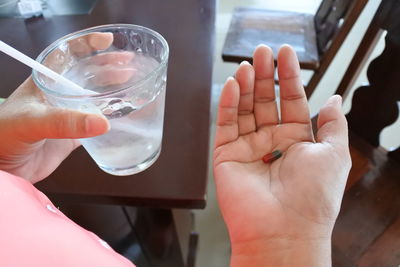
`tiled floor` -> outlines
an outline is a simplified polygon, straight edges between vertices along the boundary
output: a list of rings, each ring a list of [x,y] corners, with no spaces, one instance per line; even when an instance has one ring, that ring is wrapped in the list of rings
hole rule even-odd
[[[237,6],[250,6],[281,10],[287,10],[314,13],[318,7],[321,0],[283,0],[279,1],[271,0],[221,0],[218,2],[216,26],[216,54],[213,75],[213,85],[211,111],[212,121],[210,127],[211,135],[210,149],[213,143],[215,118],[217,105],[220,92],[223,84],[228,76],[232,75],[237,67],[237,64],[225,63],[221,61],[221,52],[226,33],[228,29],[233,8]],[[212,172],[211,158],[211,148],[210,151],[210,159],[208,192],[207,209],[196,212],[196,229],[200,234],[199,248],[197,256],[196,266],[200,267],[207,266],[219,266],[217,267],[229,266],[230,248],[228,234],[218,209]],[[329,96],[333,94],[340,81],[341,76],[345,71],[353,53],[362,36],[380,1],[374,0],[368,3],[357,24],[356,24],[337,55],[331,66],[310,100],[310,108],[313,115],[317,112]],[[394,125],[384,130],[381,137],[383,146],[387,148],[398,146],[400,143],[398,138],[400,131],[400,120]],[[381,40],[370,59],[372,59],[381,53],[383,45]],[[344,111],[349,111],[351,100],[351,94],[344,104]],[[366,80],[365,70],[360,76],[356,87]],[[308,79],[310,73],[304,72],[302,73],[304,80]]]

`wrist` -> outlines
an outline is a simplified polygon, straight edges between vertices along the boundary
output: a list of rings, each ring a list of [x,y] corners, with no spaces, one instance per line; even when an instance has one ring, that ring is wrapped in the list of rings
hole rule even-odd
[[[318,266],[331,266],[331,241],[330,237],[295,239],[283,238],[253,240],[239,243],[232,243],[231,267],[254,266],[254,267],[261,266],[265,267],[270,266],[278,267],[285,266],[305,266],[309,267]]]

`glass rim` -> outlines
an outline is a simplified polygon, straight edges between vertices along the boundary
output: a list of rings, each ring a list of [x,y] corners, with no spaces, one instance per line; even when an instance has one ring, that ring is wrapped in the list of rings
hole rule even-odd
[[[38,56],[36,60],[41,64],[48,55],[60,46],[60,44],[68,41],[99,30],[105,31],[103,30],[119,28],[134,29],[149,33],[160,41],[165,49],[161,55],[161,62],[156,68],[144,77],[137,81],[135,81],[121,88],[101,93],[95,94],[73,95],[63,94],[47,88],[38,77],[39,73],[35,70],[32,70],[32,77],[35,84],[44,92],[53,96],[72,99],[93,98],[99,98],[121,92],[129,89],[133,89],[141,86],[156,75],[168,62],[169,52],[169,47],[167,42],[163,36],[157,32],[153,30],[143,26],[132,24],[106,24],[92,27],[70,33],[58,39],[45,48]]]

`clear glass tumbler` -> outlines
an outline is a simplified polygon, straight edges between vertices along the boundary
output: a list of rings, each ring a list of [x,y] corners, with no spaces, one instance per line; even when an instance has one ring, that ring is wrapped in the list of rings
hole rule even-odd
[[[162,138],[167,68],[169,50],[168,45],[164,38],[156,32],[141,26],[125,24],[114,24],[90,28],[70,34],[56,41],[44,50],[37,58],[39,62],[81,86],[85,90],[80,90],[66,87],[33,70],[33,78],[36,84],[44,93],[49,103],[55,106],[91,113],[103,114],[110,122],[111,128],[109,132],[103,135],[79,140],[101,169],[108,173],[115,175],[130,175],[143,171],[154,163],[160,154]]]

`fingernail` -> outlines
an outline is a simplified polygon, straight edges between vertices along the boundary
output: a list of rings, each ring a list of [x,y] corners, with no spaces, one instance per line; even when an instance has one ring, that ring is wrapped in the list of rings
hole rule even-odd
[[[226,81],[226,83],[230,81],[234,80],[236,79],[231,76],[229,76]]]
[[[242,65],[252,65],[247,61],[243,61],[239,64]]]
[[[338,99],[336,100],[341,107],[342,104],[342,97],[340,95],[336,95],[334,96]]]
[[[113,40],[113,34],[109,32],[106,32],[102,33],[96,33],[92,35],[89,36],[88,41],[89,45],[93,48],[98,49],[96,50],[106,49],[110,46]]]
[[[100,115],[97,115],[91,114],[86,116],[85,121],[85,129],[87,134],[92,135],[98,135],[106,133],[110,128],[110,124],[109,123],[105,118]]]
[[[342,106],[342,97],[339,95],[335,95],[331,97],[331,102],[335,104],[335,105]]]
[[[284,44],[283,44],[279,47],[281,48],[286,47],[288,47],[292,49],[294,48],[290,45],[286,43]]]
[[[270,47],[264,44],[260,44],[255,48],[257,49],[262,47],[263,48],[268,48],[266,49],[270,48]]]

